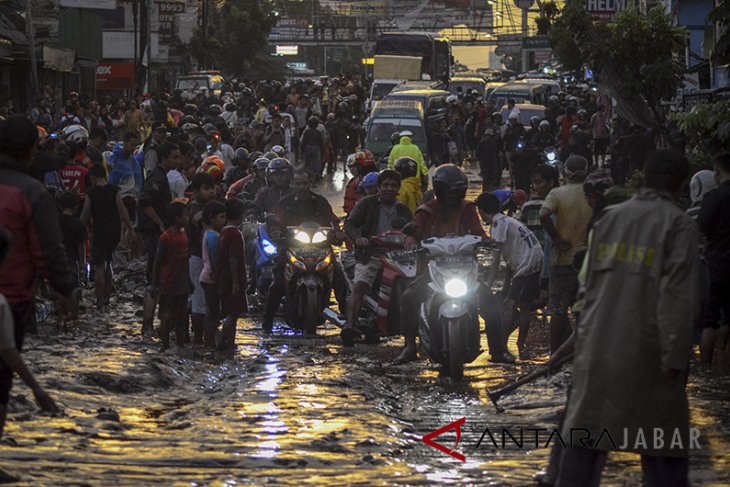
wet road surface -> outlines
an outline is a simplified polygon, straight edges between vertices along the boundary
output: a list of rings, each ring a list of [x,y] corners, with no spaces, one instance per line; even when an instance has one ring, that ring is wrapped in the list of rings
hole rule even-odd
[[[524,375],[545,360],[544,325],[538,325],[532,343],[535,359],[512,366],[490,364],[486,352],[467,367],[465,380],[457,386],[440,381],[436,367],[424,360],[402,366],[389,365],[403,343],[401,339],[343,349],[334,325],[323,326],[317,338],[307,339],[279,323],[271,336],[265,336],[251,317],[239,320],[236,353],[231,357],[197,348],[161,353],[157,342],[139,337],[139,288],[121,292],[108,315],[85,315],[66,334],[49,322],[40,327],[40,335],[28,338],[25,359],[65,412],[63,416],[51,417],[38,414],[29,389],[15,381],[4,442],[0,449],[0,465],[23,478],[21,485],[412,485],[438,484],[531,486],[533,476],[547,465],[549,449],[527,444],[521,450],[508,441],[505,449],[486,441],[475,448],[486,427],[495,433],[504,427],[515,434],[520,428],[553,428],[564,401],[570,368],[522,388],[500,402],[507,411],[498,414],[487,396],[487,389]],[[692,425],[701,428],[701,450],[691,452],[691,475],[694,485],[727,485],[730,423],[730,382],[726,370],[702,370],[692,373],[689,385]],[[466,416],[457,450],[467,457],[464,463],[422,443],[421,436]],[[640,485],[640,471],[636,454],[612,454],[605,470],[603,485]],[[455,438],[453,430],[435,440],[452,449]]]

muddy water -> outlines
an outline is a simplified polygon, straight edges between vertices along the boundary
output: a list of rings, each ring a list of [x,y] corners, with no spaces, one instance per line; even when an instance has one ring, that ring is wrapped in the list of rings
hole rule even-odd
[[[487,389],[528,372],[547,357],[539,339],[534,340],[535,359],[512,366],[489,364],[486,353],[468,367],[463,384],[452,385],[440,382],[436,368],[425,361],[397,367],[389,365],[403,341],[394,339],[375,346],[360,344],[348,351],[340,346],[336,328],[327,324],[316,339],[305,339],[279,323],[271,337],[263,336],[252,318],[240,319],[235,355],[228,357],[197,348],[159,353],[157,343],[140,339],[135,291],[124,292],[108,315],[86,315],[65,334],[50,323],[41,327],[39,336],[29,338],[25,358],[65,411],[60,418],[39,415],[27,387],[15,384],[4,444],[0,448],[0,465],[21,476],[24,485],[299,485],[304,483],[320,485],[530,485],[534,474],[546,467],[549,450],[528,443],[520,450],[509,441],[503,449],[497,433],[503,427],[516,434],[519,428],[553,428],[569,382],[569,369],[524,387],[500,402],[506,411],[498,414],[486,395]],[[701,450],[691,452],[692,479],[695,485],[727,485],[730,426],[730,383],[726,371],[699,370],[691,376],[689,386],[693,425],[701,428]],[[466,456],[464,463],[420,442],[422,436],[465,416],[457,451]],[[604,473],[604,485],[639,485],[641,476],[636,455],[612,455]],[[486,427],[495,433],[498,448],[488,441],[475,448]],[[455,439],[453,429],[436,440],[451,448]],[[537,337],[545,329],[536,325]]]

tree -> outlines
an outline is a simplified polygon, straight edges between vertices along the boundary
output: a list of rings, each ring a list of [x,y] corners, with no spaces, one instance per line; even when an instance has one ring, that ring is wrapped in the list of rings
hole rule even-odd
[[[539,2],[540,10],[540,16],[534,20],[537,28],[537,35],[543,36],[548,35],[553,23],[560,12],[559,8],[554,1]]]
[[[707,169],[711,168],[714,157],[730,152],[730,99],[722,99],[711,103],[697,104],[691,111],[677,114],[674,116],[679,128],[686,137],[688,144],[691,149],[688,155],[694,170]]]
[[[687,35],[685,29],[673,26],[671,16],[665,13],[661,6],[655,6],[644,16],[634,9],[629,9],[619,12],[611,23],[594,20],[585,9],[583,0],[568,0],[560,16],[556,18],[549,35],[554,54],[567,69],[577,70],[587,66],[592,68],[602,89],[617,100],[620,112],[632,122],[664,132],[668,118],[662,107],[662,100],[672,99],[681,85],[686,68],[680,56],[686,47]]]
[[[720,34],[713,47],[711,57],[713,62],[717,65],[722,65],[730,63],[730,2],[725,1],[719,3],[715,9],[711,11],[708,17],[708,21],[720,24]]]
[[[196,29],[190,42],[191,52],[202,68],[213,68],[223,70],[226,74],[245,75],[246,63],[254,58],[258,52],[266,46],[268,36],[278,19],[278,12],[273,9],[273,3],[247,0],[219,0],[216,4],[216,14],[205,33],[202,28]]]

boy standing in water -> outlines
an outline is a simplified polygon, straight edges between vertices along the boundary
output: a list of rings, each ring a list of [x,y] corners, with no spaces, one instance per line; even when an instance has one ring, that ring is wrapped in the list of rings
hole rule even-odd
[[[217,271],[220,233],[224,226],[226,221],[225,206],[221,203],[213,200],[204,207],[202,214],[202,220],[205,226],[202,242],[202,252],[203,268],[199,278],[204,290],[207,311],[205,319],[204,336],[205,347],[215,348],[215,339],[219,324],[220,300]]]
[[[185,230],[188,220],[188,212],[184,203],[176,201],[165,206],[165,219],[170,225],[161,236],[158,245],[152,272],[152,293],[155,298],[159,297],[159,309],[160,325],[158,332],[162,342],[162,350],[169,348],[169,341],[170,331],[174,328],[176,332],[176,339],[178,348],[182,348],[185,342],[187,325],[187,298],[192,289],[188,273],[188,242]]]
[[[88,225],[90,218],[93,226],[91,261],[95,268],[94,279],[97,307],[100,309],[109,304],[112,285],[112,262],[116,248],[121,238],[121,226],[123,222],[129,232],[133,232],[133,226],[123,201],[119,187],[108,183],[105,169],[101,166],[95,164],[88,173],[93,186],[87,191],[87,195],[81,215],[81,219],[84,224]]]
[[[235,349],[236,323],[241,314],[247,310],[245,293],[246,275],[245,258],[243,237],[239,229],[243,221],[245,207],[242,201],[235,199],[225,201],[226,226],[220,231],[220,237],[218,255],[218,281],[221,309],[226,318],[223,327],[223,338],[218,348],[225,349]]]

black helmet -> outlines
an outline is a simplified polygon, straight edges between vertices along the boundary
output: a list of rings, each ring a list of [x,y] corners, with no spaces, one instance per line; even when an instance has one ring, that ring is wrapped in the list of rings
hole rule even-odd
[[[532,116],[530,119],[530,124],[532,125],[539,124],[540,122],[540,117],[536,116]]]
[[[271,161],[280,157],[280,156],[271,150],[270,150],[263,155],[263,156]]]
[[[235,150],[234,155],[234,159],[237,160],[248,160],[249,156],[248,150],[242,147],[240,147]]]
[[[281,172],[286,172],[290,177],[293,172],[293,168],[290,162],[286,158],[276,157],[268,162],[267,172],[267,176],[270,176],[276,173]]]
[[[259,151],[252,151],[254,152],[250,152],[248,157],[249,161],[249,162],[253,164],[257,159],[262,158],[263,154]]]
[[[269,159],[263,157],[259,157],[254,161],[253,165],[256,170],[261,170],[263,171],[268,170],[268,166],[270,162]]]
[[[398,143],[400,139],[400,132],[396,131],[391,134],[391,141],[394,145]]]
[[[442,199],[446,193],[454,191],[462,191],[462,198],[465,196],[468,184],[468,179],[465,173],[459,167],[454,164],[443,164],[434,171],[432,181],[434,192],[437,199]]]
[[[190,124],[197,125],[197,121],[196,118],[190,115],[186,115],[181,118],[181,119],[178,125],[179,126],[181,127],[186,124]]]
[[[212,104],[214,105],[210,105],[209,109],[209,113],[215,115],[220,115],[222,112],[223,111],[220,105],[216,104]]]
[[[410,157],[400,157],[395,161],[394,166],[394,170],[400,174],[402,179],[404,179],[416,176],[418,172],[418,167],[416,161]]]
[[[233,112],[237,111],[237,107],[235,103],[232,103],[230,102],[224,105],[225,110],[229,112]]]

